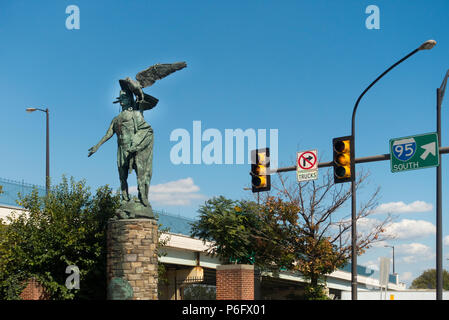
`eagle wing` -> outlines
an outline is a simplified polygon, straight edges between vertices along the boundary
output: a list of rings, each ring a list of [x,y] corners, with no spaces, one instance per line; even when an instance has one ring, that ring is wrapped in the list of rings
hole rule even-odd
[[[177,63],[165,64],[156,64],[140,72],[136,75],[136,79],[143,88],[153,85],[156,81],[161,79],[171,74],[172,73],[182,69],[187,66],[186,62],[175,62]]]

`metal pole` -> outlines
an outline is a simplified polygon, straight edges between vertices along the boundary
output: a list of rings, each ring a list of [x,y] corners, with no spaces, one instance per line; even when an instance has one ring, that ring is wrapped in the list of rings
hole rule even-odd
[[[355,113],[354,111],[352,122],[352,131],[351,148],[352,152],[351,167],[351,174],[352,178],[351,183],[351,294],[352,300],[357,300],[357,230],[356,232],[357,223],[356,195],[355,170],[355,165],[354,161],[355,155],[355,123],[354,121]]]
[[[395,255],[394,246],[392,246],[393,252],[393,275],[397,274],[395,272]]]
[[[441,155],[439,155],[439,166],[436,167],[436,233],[436,300],[442,300],[443,277],[442,276],[442,206],[442,183],[441,160]],[[440,90],[438,87],[437,92],[437,128],[438,142],[441,146],[441,99]]]
[[[441,153],[439,156],[439,165],[436,169],[436,300],[442,300],[443,283],[442,258],[443,260],[442,245],[442,239],[443,235],[442,230],[442,168]],[[442,145],[441,130],[441,107],[446,87],[448,76],[449,78],[449,71],[447,71],[440,88],[437,88],[437,125],[436,123],[437,128],[438,142],[440,147]]]
[[[49,152],[49,109],[47,108],[45,109],[30,107],[25,110],[28,112],[33,112],[37,110],[46,113],[46,175],[45,180],[46,190],[46,194],[48,195],[50,188],[50,176],[49,157],[50,159]]]
[[[376,83],[391,70],[398,65],[416,53],[421,50],[421,47],[414,50],[403,58],[395,63],[374,80],[362,93],[358,98],[354,107],[352,115],[351,132],[351,138],[352,147],[351,145],[352,155],[353,159],[351,159],[351,174],[352,178],[351,183],[351,191],[352,195],[351,204],[352,230],[352,236],[351,247],[352,245],[351,262],[352,269],[351,274],[351,283],[352,287],[351,292],[352,300],[357,300],[357,256],[357,243],[356,222],[357,218],[356,207],[356,181],[355,162],[353,161],[355,158],[355,118],[357,109],[360,102],[362,98],[372,86]]]
[[[354,163],[367,163],[372,162],[385,161],[390,160],[391,156],[390,154],[379,154],[381,155],[370,156],[358,158],[354,159]],[[288,167],[284,167],[270,170],[270,174],[280,173],[283,172],[296,171],[296,166],[292,166]],[[333,166],[333,162],[320,162],[322,163],[318,163],[318,168],[328,167],[332,167]],[[449,147],[439,147],[439,153],[442,154],[449,154]]]
[[[48,108],[45,110],[46,114],[46,191],[47,195],[48,195],[50,188],[50,175],[49,156],[49,112]]]

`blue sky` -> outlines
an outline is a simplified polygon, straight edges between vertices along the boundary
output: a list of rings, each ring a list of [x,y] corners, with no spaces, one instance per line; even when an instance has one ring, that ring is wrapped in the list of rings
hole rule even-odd
[[[58,183],[63,174],[85,180],[93,189],[106,184],[117,188],[119,184],[116,162],[116,137],[102,146],[92,158],[87,157],[87,150],[104,135],[112,119],[120,110],[112,102],[119,92],[118,79],[131,76],[155,63],[187,61],[188,67],[156,83],[145,91],[161,100],[156,108],[144,114],[155,131],[154,168],[152,186],[153,208],[194,218],[198,207],[208,198],[219,194],[235,199],[251,197],[251,193],[242,189],[249,186],[249,164],[175,165],[170,161],[170,151],[177,142],[170,141],[170,133],[180,128],[192,133],[193,121],[201,121],[203,131],[209,128],[217,129],[224,135],[224,129],[278,129],[279,166],[293,166],[297,151],[317,149],[322,161],[331,161],[331,138],[350,134],[351,113],[356,99],[366,86],[388,67],[428,39],[434,39],[439,43],[433,50],[420,52],[402,64],[377,84],[362,100],[357,115],[357,157],[389,153],[389,139],[435,131],[435,92],[449,67],[449,3],[445,1],[297,1],[250,0],[244,1],[139,1],[2,1],[0,5],[0,86],[2,94],[0,177],[45,185],[45,114],[24,112],[29,105],[50,108],[51,164],[52,183]],[[397,214],[394,229],[401,237],[387,243],[396,246],[396,270],[407,284],[424,270],[435,266],[435,168],[392,174],[389,161],[358,165],[371,172],[370,185],[357,195],[361,203],[377,186],[381,186],[380,204]],[[378,265],[378,257],[391,255],[391,250],[380,245],[359,258],[359,264]],[[76,4],[80,10],[80,30],[66,29],[66,8]],[[380,8],[380,29],[366,29],[365,22],[369,15],[364,11],[370,4]],[[442,145],[448,145],[448,126],[445,122],[449,96],[443,105]],[[449,235],[448,200],[443,198],[443,235]],[[449,245],[444,245],[444,267],[448,267]],[[447,178],[446,156],[443,156],[443,177]],[[130,185],[136,185],[134,175],[129,178]],[[449,185],[443,180],[443,195]],[[372,217],[381,220],[382,213]]]

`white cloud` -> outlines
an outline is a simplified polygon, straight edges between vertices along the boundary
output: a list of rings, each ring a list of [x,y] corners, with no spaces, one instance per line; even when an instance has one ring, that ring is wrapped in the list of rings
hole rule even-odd
[[[189,177],[187,178],[160,184],[154,185],[150,185],[149,196],[149,200],[160,205],[175,206],[190,206],[193,200],[204,200],[208,198],[204,195],[197,192],[201,189],[194,183],[193,178]],[[129,187],[129,192],[133,194],[137,194],[137,186]]]
[[[415,201],[409,204],[400,201],[398,202],[393,202],[385,203],[380,205],[371,212],[374,213],[404,213],[423,212],[427,212],[433,210],[433,205],[429,203],[422,201]]]
[[[428,236],[436,233],[436,227],[431,223],[427,221],[421,220],[416,220],[404,219],[399,222],[395,222],[390,224],[386,226],[385,235],[391,237],[398,239],[408,239]]]
[[[361,264],[361,265],[366,267],[368,269],[367,272],[371,271],[369,270],[379,271],[379,259],[375,260],[377,261],[371,260],[366,262]]]
[[[408,244],[404,244],[396,246],[395,247],[397,254],[403,256],[400,260],[405,263],[415,263],[421,261],[430,260],[435,258],[435,253],[433,249],[426,245],[419,243],[412,243]]]
[[[377,219],[367,218],[361,218],[357,220],[357,229],[358,233],[365,234],[370,232],[380,224],[381,224],[381,221]]]
[[[447,246],[449,246],[449,235],[447,236],[445,236],[443,240],[443,244]]]
[[[403,272],[399,277],[400,281],[404,281],[405,282],[409,281],[413,279],[413,275],[412,272],[410,272],[406,271],[408,272]]]

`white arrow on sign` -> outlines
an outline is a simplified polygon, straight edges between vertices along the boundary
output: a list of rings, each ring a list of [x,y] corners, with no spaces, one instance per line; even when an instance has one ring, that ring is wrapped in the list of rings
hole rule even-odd
[[[426,159],[430,153],[431,154],[434,156],[436,155],[436,144],[436,143],[434,142],[421,146],[425,151],[423,153],[420,157],[422,160],[426,160]]]

